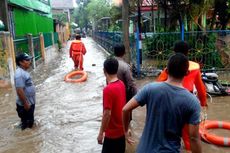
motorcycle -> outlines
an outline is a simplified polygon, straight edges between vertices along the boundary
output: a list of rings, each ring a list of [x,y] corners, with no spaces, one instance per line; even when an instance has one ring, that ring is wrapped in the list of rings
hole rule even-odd
[[[230,88],[227,86],[223,86],[218,79],[218,77],[217,73],[213,70],[205,70],[207,71],[203,71],[201,77],[202,75],[202,80],[206,88],[206,92],[211,95],[216,95],[223,96],[230,95]]]

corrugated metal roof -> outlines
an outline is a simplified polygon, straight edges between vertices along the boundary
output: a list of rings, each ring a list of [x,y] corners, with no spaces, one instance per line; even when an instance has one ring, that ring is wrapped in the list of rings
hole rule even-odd
[[[51,6],[52,8],[61,9],[73,9],[74,8],[73,1],[74,0],[51,0]]]

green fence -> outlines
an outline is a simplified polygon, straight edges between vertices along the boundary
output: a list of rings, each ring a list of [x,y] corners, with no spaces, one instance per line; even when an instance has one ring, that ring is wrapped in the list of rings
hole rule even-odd
[[[43,33],[44,39],[45,48],[46,47],[48,47],[53,45],[52,40],[52,33],[51,32],[49,33]]]
[[[58,43],[59,37],[58,38],[58,33],[56,32],[54,32],[54,42],[55,44]]]
[[[37,60],[41,58],[41,49],[40,38],[38,37],[33,37],[33,41],[34,51],[35,60]]]
[[[23,38],[19,38],[14,40],[15,53],[17,56],[17,54],[25,52],[25,53],[29,53],[28,38],[24,37]]]

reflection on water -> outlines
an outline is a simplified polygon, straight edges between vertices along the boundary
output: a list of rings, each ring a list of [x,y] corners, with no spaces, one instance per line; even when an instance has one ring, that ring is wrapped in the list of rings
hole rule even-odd
[[[73,153],[100,153],[102,146],[97,144],[96,138],[99,130],[102,111],[102,89],[105,84],[105,76],[104,78],[102,67],[105,56],[99,47],[89,38],[82,40],[86,43],[87,53],[84,59],[84,68],[88,75],[87,81],[82,83],[67,83],[63,81],[66,74],[73,70],[73,63],[68,54],[68,50],[69,44],[67,44],[66,50],[59,54],[53,52],[53,60],[40,65],[31,74],[36,85],[37,95],[37,103],[35,113],[35,125],[32,130],[28,129],[22,131],[17,128],[19,121],[15,109],[15,90],[10,88],[4,89],[0,89],[0,146],[0,152],[3,153]],[[230,117],[228,113],[230,102],[230,96],[228,97],[213,97],[213,103],[209,102],[208,117],[210,119],[217,120],[226,120],[230,121]],[[145,108],[139,108],[133,112],[133,119],[132,123],[133,127],[133,135],[136,139],[136,144],[137,144],[142,131],[145,119]],[[219,147],[205,143],[202,143],[205,153],[215,153],[230,152],[229,148]],[[140,87],[149,82],[154,80],[154,78],[147,78],[144,80],[137,80],[137,83]],[[128,145],[127,153],[133,153],[135,149],[136,145],[132,146]]]

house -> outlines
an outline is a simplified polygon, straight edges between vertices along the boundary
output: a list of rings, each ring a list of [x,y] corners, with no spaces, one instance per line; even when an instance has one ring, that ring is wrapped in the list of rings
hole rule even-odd
[[[28,33],[30,33],[33,35],[37,35],[41,32],[45,33],[48,32],[53,32],[53,21],[51,11],[50,1],[48,0],[2,0],[1,2],[0,0],[1,11],[2,9],[0,16],[0,20],[2,19],[7,31],[10,31],[14,39],[19,38],[24,36]]]
[[[63,15],[62,18],[63,16],[64,20],[67,20],[65,21],[70,23],[71,16],[73,13],[74,8],[74,4],[73,0],[54,0],[52,1],[51,2],[52,11],[54,18],[56,18],[61,17],[59,16]]]

